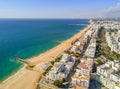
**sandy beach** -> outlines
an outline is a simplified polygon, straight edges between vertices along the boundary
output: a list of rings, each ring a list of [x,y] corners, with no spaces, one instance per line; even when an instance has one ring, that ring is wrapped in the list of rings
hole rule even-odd
[[[36,66],[35,69],[39,71],[37,71],[29,70],[25,69],[25,66],[22,68],[17,72],[13,75],[11,76],[0,84],[0,89],[36,89],[38,79],[39,79],[43,72],[42,68],[41,70],[39,66]],[[76,39],[81,37],[91,26],[91,23],[90,25],[85,28],[85,29],[80,31],[80,32],[76,34],[72,37],[65,41],[64,41],[57,46],[47,51],[46,52],[39,55],[35,57],[28,59],[28,60],[36,65],[42,63],[47,62],[53,59],[53,57],[55,57],[59,55],[65,51],[63,50],[65,50],[71,47],[71,42],[75,41]]]

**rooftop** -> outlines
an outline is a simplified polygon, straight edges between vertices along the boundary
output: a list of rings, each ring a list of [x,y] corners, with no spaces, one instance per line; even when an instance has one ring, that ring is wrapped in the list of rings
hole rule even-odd
[[[88,76],[80,75],[76,75],[76,74],[73,76],[71,77],[77,79],[82,80],[89,81],[90,77]]]

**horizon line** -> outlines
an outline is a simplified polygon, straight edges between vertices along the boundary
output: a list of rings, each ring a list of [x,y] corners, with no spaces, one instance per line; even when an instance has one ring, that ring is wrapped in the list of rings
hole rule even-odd
[[[20,17],[8,18],[10,17],[1,18],[0,16],[0,19],[91,19],[89,18],[60,18],[62,17],[56,18],[42,18],[30,17],[27,18],[27,17],[24,18]]]

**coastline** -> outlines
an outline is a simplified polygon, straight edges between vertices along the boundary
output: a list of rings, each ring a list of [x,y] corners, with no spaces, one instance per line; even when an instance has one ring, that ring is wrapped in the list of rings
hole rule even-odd
[[[0,89],[35,89],[37,84],[37,82],[39,78],[43,71],[37,66],[34,68],[40,71],[38,72],[39,71],[34,71],[25,69],[25,66],[23,67],[14,74],[13,75],[9,77],[0,84]],[[84,34],[91,26],[91,24],[90,24],[82,30],[76,34],[72,36],[72,37],[65,41],[64,41],[58,45],[51,49],[39,55],[28,59],[28,60],[36,65],[40,63],[48,62],[49,61],[54,57],[58,56],[59,55],[67,49],[71,47],[71,42],[82,36],[82,34]]]

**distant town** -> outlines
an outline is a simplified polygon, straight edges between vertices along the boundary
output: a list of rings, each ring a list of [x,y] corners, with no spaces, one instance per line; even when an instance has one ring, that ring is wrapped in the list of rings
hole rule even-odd
[[[71,43],[72,45],[73,46],[66,50],[60,55],[53,60],[47,63],[45,63],[42,65],[42,69],[44,70],[43,74],[41,78],[38,82],[38,84],[37,88],[40,89],[87,89],[120,89],[120,23],[119,21],[109,20],[90,20],[91,26],[86,32],[85,34],[84,34],[78,39]]]

